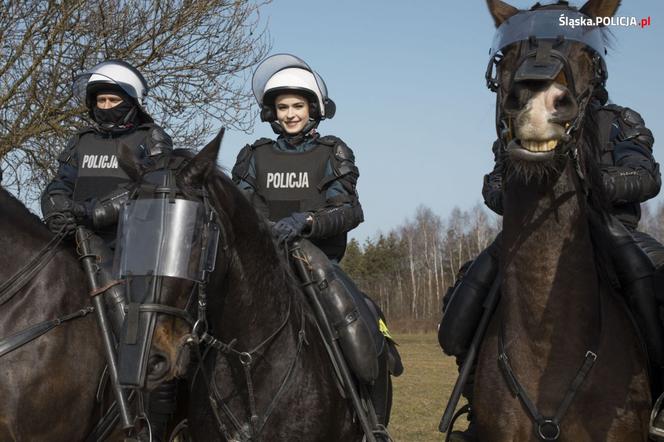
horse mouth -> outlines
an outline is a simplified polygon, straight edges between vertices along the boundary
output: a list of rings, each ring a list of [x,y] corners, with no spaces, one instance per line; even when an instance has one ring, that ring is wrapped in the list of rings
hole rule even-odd
[[[554,139],[551,139],[542,141],[538,140],[521,140],[521,146],[525,149],[531,152],[549,152],[554,150],[558,144],[558,140]]]
[[[514,159],[526,161],[546,161],[551,159],[554,157],[556,148],[558,145],[558,140],[552,139],[542,141],[536,140],[526,140],[512,139],[506,149],[509,156]]]

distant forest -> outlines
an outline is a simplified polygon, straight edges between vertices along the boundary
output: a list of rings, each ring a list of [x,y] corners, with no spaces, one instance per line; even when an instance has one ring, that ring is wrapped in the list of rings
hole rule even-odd
[[[456,280],[459,267],[467,261],[472,259],[492,241],[501,228],[502,219],[480,204],[467,211],[455,207],[447,217],[441,217],[425,206],[418,207],[413,217],[405,220],[403,224],[386,233],[377,234],[360,244],[356,239],[350,240],[342,265],[362,290],[368,294],[381,306],[390,324],[399,330],[434,329],[441,316],[442,299],[446,291]],[[650,234],[661,242],[664,238],[664,202],[657,205],[642,204],[642,218],[639,229]]]

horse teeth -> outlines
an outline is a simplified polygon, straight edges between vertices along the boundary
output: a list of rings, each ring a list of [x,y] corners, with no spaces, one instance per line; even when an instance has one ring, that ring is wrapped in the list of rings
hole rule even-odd
[[[536,152],[545,152],[553,150],[557,144],[557,140],[538,141],[530,140],[522,140],[522,146],[528,150]]]

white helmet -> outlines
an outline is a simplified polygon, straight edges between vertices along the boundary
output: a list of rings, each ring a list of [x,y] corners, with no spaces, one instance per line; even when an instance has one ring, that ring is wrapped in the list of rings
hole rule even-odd
[[[302,60],[290,54],[276,54],[266,59],[257,67],[252,80],[252,88],[258,103],[261,107],[261,120],[266,121],[274,121],[276,117],[273,107],[276,96],[280,91],[287,91],[302,92],[311,99],[312,107],[312,117],[317,120],[333,117],[336,109],[334,102],[328,96],[327,88],[321,77]]]
[[[146,81],[142,74],[134,67],[128,63],[121,60],[109,60],[101,63],[75,78],[73,86],[73,94],[81,103],[85,103],[90,110],[92,107],[92,101],[94,93],[100,89],[107,86],[112,85],[119,87],[122,91],[135,100],[140,107],[144,105],[148,90],[149,89]]]

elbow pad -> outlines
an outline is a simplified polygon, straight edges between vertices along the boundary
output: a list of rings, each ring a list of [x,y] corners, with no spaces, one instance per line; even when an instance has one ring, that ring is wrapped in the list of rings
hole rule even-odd
[[[323,238],[332,237],[349,231],[358,225],[364,220],[361,206],[358,202],[356,205],[348,205],[321,210],[312,214],[312,223],[311,228],[306,236],[313,238]]]

